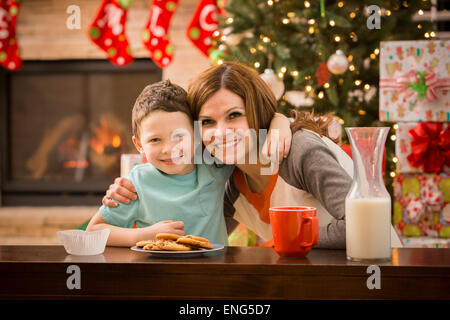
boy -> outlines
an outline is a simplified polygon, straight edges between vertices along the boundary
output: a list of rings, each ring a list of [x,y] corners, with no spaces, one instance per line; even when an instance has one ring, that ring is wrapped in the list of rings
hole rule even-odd
[[[212,242],[227,245],[227,232],[223,212],[223,200],[226,182],[234,170],[234,166],[224,166],[220,168],[213,165],[193,164],[193,123],[187,102],[185,90],[169,81],[162,81],[148,86],[144,89],[137,99],[132,111],[133,133],[133,143],[140,152],[145,154],[148,163],[135,166],[128,177],[135,187],[138,199],[127,204],[121,204],[115,207],[102,206],[91,220],[86,230],[91,231],[107,228],[111,231],[106,245],[115,246],[134,246],[138,241],[154,239],[157,233],[170,233],[180,235],[191,234],[207,238]],[[135,220],[138,228],[131,228]]]

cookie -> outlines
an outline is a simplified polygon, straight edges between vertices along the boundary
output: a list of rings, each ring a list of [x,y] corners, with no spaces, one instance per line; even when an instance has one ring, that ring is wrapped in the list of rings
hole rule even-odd
[[[167,233],[159,233],[156,235],[156,239],[161,240],[172,240],[176,241],[177,239],[181,237],[181,236],[173,234]]]
[[[164,243],[162,244],[163,248],[163,250],[174,251],[190,251],[191,249],[189,246],[175,242],[175,241],[168,240],[164,240]]]
[[[213,249],[213,247],[209,242],[199,241],[191,238],[185,237],[180,237],[176,242],[180,244],[183,244],[191,246],[199,247],[207,249]]]
[[[146,245],[142,248],[145,250],[163,250],[163,242],[160,240],[150,240],[152,241],[147,241]]]
[[[144,241],[140,241],[136,243],[137,248],[138,247],[142,247],[146,246],[146,245],[154,242],[154,240],[142,240]]]
[[[184,237],[189,238],[199,241],[204,242],[209,242],[207,243],[211,242],[206,238],[201,237],[192,235],[187,235]]]

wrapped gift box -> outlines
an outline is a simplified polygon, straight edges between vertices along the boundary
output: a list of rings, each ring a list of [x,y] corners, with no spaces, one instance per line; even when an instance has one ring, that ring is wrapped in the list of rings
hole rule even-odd
[[[434,121],[441,122],[450,121],[450,41],[440,41],[431,40],[427,41],[396,41],[380,42],[380,82],[379,115],[380,120],[397,122],[404,121]]]
[[[402,244],[403,242],[403,247],[416,248],[449,248],[450,240],[450,239],[431,238],[427,237],[409,237],[407,238],[401,238]]]
[[[395,151],[397,159],[397,173],[413,173],[418,172],[429,173],[450,172],[450,127],[447,123],[410,122],[406,123],[398,123],[398,127],[396,133]]]
[[[405,237],[413,237],[426,236],[433,237],[450,238],[450,173],[442,173],[436,174],[412,173],[403,173],[394,178],[394,197],[393,220],[394,226],[399,234]]]

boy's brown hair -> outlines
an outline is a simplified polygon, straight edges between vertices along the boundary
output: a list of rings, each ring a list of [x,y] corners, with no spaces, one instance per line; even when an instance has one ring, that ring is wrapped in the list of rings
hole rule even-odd
[[[168,80],[160,81],[146,86],[137,98],[132,111],[132,131],[134,136],[139,140],[140,126],[142,120],[152,112],[158,110],[168,112],[183,112],[190,118],[192,118],[187,100],[187,92],[181,87],[172,83]]]

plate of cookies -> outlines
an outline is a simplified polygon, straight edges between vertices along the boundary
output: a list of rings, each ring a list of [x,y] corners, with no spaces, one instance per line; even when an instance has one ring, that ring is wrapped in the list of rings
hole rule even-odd
[[[131,247],[131,250],[141,252],[149,253],[153,256],[162,257],[194,257],[203,255],[205,253],[213,252],[223,250],[224,246],[220,244],[211,244],[207,238],[191,235],[180,236],[178,235],[166,233],[158,233],[154,240],[145,240],[137,242],[135,246]]]

